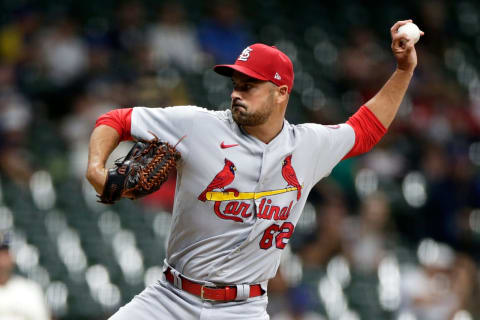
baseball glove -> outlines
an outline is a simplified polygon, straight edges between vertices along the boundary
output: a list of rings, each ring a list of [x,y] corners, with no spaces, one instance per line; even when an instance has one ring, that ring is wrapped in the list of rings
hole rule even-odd
[[[138,140],[126,156],[115,161],[114,166],[108,170],[107,177],[102,194],[98,196],[101,203],[108,204],[112,204],[119,199],[124,198],[137,199],[157,191],[168,178],[169,174],[176,166],[182,155],[176,149],[176,147],[184,137],[179,140],[175,146],[160,140],[152,133],[155,138],[149,141],[145,140]]]

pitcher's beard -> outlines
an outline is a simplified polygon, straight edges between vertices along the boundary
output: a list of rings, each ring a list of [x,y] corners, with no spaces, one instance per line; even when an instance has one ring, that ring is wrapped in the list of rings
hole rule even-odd
[[[255,126],[264,124],[267,120],[269,116],[269,114],[257,112],[258,113],[249,113],[245,111],[238,108],[234,108],[232,111],[232,116],[234,120],[238,125],[243,126]]]
[[[261,108],[257,112],[249,113],[247,108],[242,107],[232,106],[232,116],[234,120],[238,125],[243,126],[257,126],[266,123],[270,116],[273,111],[273,104],[268,103]]]

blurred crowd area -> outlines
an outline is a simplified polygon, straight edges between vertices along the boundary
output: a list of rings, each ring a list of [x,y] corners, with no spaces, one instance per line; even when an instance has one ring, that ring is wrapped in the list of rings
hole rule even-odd
[[[395,21],[412,18],[426,34],[416,46],[419,64],[397,118],[382,141],[368,154],[341,162],[334,171],[314,188],[275,279],[270,282],[268,310],[272,319],[331,319],[460,320],[479,319],[480,203],[480,69],[480,5],[475,1],[337,1],[327,4],[315,1],[112,1],[31,1],[5,0],[0,3],[0,231],[10,232],[17,273],[40,283],[55,319],[104,319],[160,276],[174,193],[175,176],[156,194],[138,202],[122,201],[112,207],[97,204],[94,190],[84,180],[89,136],[98,116],[114,108],[141,106],[159,107],[190,104],[221,110],[229,107],[230,80],[217,76],[210,68],[217,63],[232,63],[247,44],[262,42],[279,47],[294,61],[295,82],[287,112],[290,123],[314,122],[328,124],[342,123],[379,90],[396,67],[390,48],[390,28]],[[119,158],[131,147],[123,142],[111,157]]]

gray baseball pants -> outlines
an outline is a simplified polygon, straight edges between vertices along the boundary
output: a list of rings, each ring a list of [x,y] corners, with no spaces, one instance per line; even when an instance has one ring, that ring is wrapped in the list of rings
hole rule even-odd
[[[266,311],[268,299],[266,294],[243,301],[217,302],[205,301],[196,296],[179,289],[175,287],[163,278],[152,285],[151,285],[134,298],[127,304],[119,309],[109,320],[215,320],[221,320],[225,319],[234,320],[268,320],[269,316]]]

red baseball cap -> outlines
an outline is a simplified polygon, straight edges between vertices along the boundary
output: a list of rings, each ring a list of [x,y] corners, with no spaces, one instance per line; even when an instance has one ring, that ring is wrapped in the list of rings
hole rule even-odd
[[[217,65],[214,67],[214,71],[221,75],[232,77],[233,71],[237,71],[251,77],[259,80],[270,81],[278,86],[287,85],[289,94],[292,91],[294,76],[293,65],[288,56],[274,46],[270,46],[260,43],[256,43],[244,49],[233,65]]]

